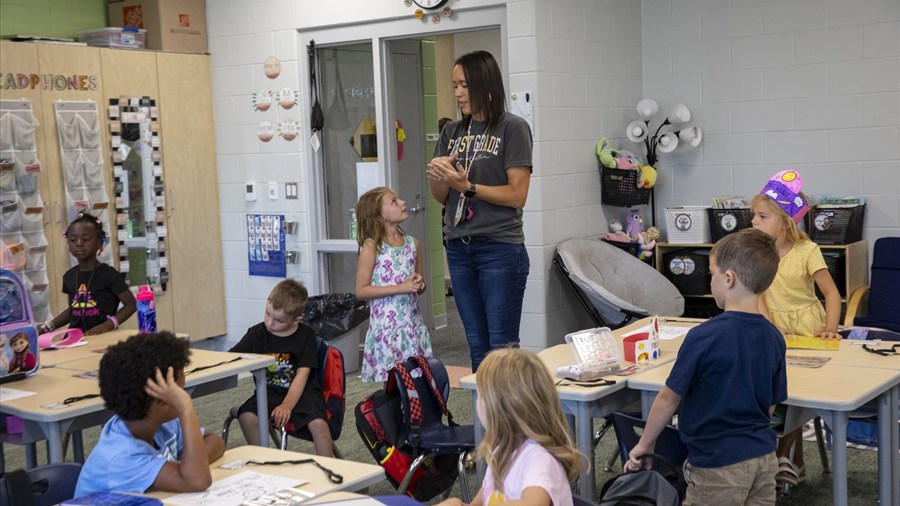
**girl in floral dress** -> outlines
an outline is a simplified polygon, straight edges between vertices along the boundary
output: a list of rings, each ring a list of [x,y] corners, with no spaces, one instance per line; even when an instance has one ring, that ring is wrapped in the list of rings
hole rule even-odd
[[[379,187],[366,192],[357,203],[359,257],[356,278],[356,298],[370,301],[370,322],[365,342],[361,378],[363,382],[384,382],[390,369],[395,363],[416,355],[432,356],[430,337],[418,307],[418,297],[426,288],[418,240],[404,233],[399,225],[409,217],[406,205],[391,188]]]

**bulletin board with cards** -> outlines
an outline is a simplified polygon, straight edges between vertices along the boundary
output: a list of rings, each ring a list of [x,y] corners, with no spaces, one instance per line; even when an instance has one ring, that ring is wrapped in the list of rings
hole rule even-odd
[[[252,214],[247,214],[249,274],[259,276],[286,277],[284,219],[284,215]]]

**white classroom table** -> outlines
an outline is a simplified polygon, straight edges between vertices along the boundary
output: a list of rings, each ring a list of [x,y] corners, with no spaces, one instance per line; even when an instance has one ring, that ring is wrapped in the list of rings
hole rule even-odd
[[[385,480],[386,476],[384,470],[381,466],[290,451],[252,446],[240,446],[226,451],[221,458],[210,464],[212,478],[214,482],[245,471],[252,471],[309,481],[297,488],[311,492],[319,496],[341,491],[355,492]],[[312,464],[284,465],[251,465],[235,470],[221,469],[219,465],[239,459],[247,459],[259,461],[276,461],[308,459],[313,458],[320,464],[343,477],[343,483],[335,484],[329,481],[323,471]],[[170,492],[147,492],[145,496],[157,498],[166,503],[166,499],[179,494]]]
[[[846,440],[846,432],[849,413],[873,399],[878,398],[879,452],[878,463],[880,504],[896,504],[900,497],[894,495],[896,480],[898,436],[897,421],[897,397],[900,392],[900,370],[870,368],[864,371],[861,367],[833,364],[829,362],[819,368],[787,367],[788,398],[784,403],[789,406],[809,409],[820,415],[832,429],[833,489],[834,504],[843,506],[848,503]],[[649,408],[668,377],[674,363],[668,363],[628,379],[628,388],[641,391],[641,401],[644,418],[649,414]],[[816,356],[822,356],[822,350],[812,350]],[[802,350],[787,350],[789,354]]]
[[[567,381],[560,382],[557,387],[563,410],[566,414],[579,451],[588,457],[590,462],[594,463],[593,428],[593,419],[605,417],[616,411],[621,411],[638,402],[640,397],[636,391],[627,390],[626,376],[608,375],[608,379],[615,381],[613,385],[592,386],[588,387],[569,385]],[[543,361],[554,378],[557,366],[572,364],[576,362],[576,358],[568,344],[561,344],[546,349],[538,353],[538,357]],[[639,375],[655,367],[675,360],[682,337],[674,340],[664,340],[660,342],[661,356],[654,364],[634,374]],[[476,445],[483,439],[483,429],[474,406],[477,401],[476,382],[477,373],[460,379],[460,388],[472,390],[473,402],[473,411]],[[590,469],[585,469],[579,479],[579,494],[585,498],[593,498],[597,495],[593,464]],[[620,339],[650,324],[651,318],[644,318],[612,332]],[[686,331],[704,320],[686,319],[672,319],[666,322],[660,317],[660,325],[685,327]]]
[[[49,450],[49,463],[63,462],[63,440],[65,433],[103,424],[112,416],[112,412],[105,408],[103,400],[99,396],[70,403],[59,409],[49,409],[45,405],[62,402],[67,399],[92,394],[99,394],[98,381],[76,377],[81,373],[98,369],[101,354],[90,352],[89,356],[69,361],[62,361],[55,367],[41,369],[31,377],[17,382],[4,384],[5,388],[33,392],[35,395],[0,402],[0,413],[18,416],[24,420],[23,444],[47,439]],[[205,366],[214,366],[208,369],[187,374],[185,389],[195,397],[235,387],[239,374],[248,372],[253,374],[256,381],[257,409],[259,419],[260,445],[268,444],[268,415],[265,373],[267,367],[274,363],[274,359],[268,356],[197,350],[192,350],[191,362],[186,371]]]
[[[39,359],[41,368],[54,367],[63,363],[84,358],[98,354],[102,354],[105,349],[114,344],[138,333],[138,330],[131,330],[120,329],[98,335],[88,336],[84,336],[82,340],[88,343],[86,345],[70,348],[40,350]],[[183,333],[174,333],[178,338],[189,339],[189,334]]]

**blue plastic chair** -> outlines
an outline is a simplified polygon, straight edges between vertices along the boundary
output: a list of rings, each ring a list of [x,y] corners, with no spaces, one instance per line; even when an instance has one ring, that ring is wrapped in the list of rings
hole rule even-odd
[[[897,310],[897,288],[900,284],[900,237],[884,237],[876,240],[874,244],[870,281],[870,285],[858,289],[848,298],[847,310],[844,322],[844,327],[857,326],[873,327],[886,329],[896,332],[900,332],[900,314]]]
[[[0,478],[0,504],[7,505],[17,504],[13,500],[19,498],[22,493],[31,495],[31,503],[35,506],[51,506],[73,498],[79,475],[81,471],[82,465],[77,463],[56,463],[37,467],[26,471],[28,483],[12,482],[16,478],[11,477],[11,473]],[[31,490],[14,493],[10,489],[18,485],[26,487]]]

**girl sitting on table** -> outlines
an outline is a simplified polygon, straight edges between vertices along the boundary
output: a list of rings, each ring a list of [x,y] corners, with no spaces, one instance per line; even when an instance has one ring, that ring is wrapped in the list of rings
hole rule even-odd
[[[780,257],[778,271],[770,287],[760,297],[760,311],[784,334],[815,336],[829,339],[842,337],[837,333],[841,310],[840,294],[830,274],[819,246],[811,241],[807,235],[799,229],[798,224],[809,209],[808,198],[801,192],[802,178],[796,170],[785,170],[774,175],[751,203],[753,228],[759,229],[775,239],[775,245]],[[802,443],[802,429],[798,429],[780,438],[777,451],[779,467],[776,481],[793,486],[806,479]],[[814,292],[817,285],[825,298],[825,309]]]
[[[572,445],[556,388],[547,368],[533,352],[515,348],[505,348],[490,352],[481,364],[476,377],[477,399],[476,412],[485,429],[484,438],[478,449],[479,458],[483,458],[488,465],[482,486],[471,501],[470,506],[487,505],[515,501],[519,504],[534,506],[569,505],[573,503],[570,483],[578,478],[582,470],[584,456]],[[440,506],[458,506],[464,504],[457,497],[442,502]]]

